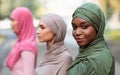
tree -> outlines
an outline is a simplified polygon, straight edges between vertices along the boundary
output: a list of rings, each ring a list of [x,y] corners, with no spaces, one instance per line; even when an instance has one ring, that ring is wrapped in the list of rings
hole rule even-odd
[[[41,6],[37,3],[39,3],[38,0],[0,0],[0,19],[5,19],[3,18],[9,17],[10,14],[13,9],[19,6],[23,6],[28,7],[31,11],[34,17],[35,16],[36,18],[36,10]]]
[[[105,13],[107,19],[109,19],[114,12],[116,12],[120,14],[120,0],[98,0],[100,1],[100,5],[101,5]]]

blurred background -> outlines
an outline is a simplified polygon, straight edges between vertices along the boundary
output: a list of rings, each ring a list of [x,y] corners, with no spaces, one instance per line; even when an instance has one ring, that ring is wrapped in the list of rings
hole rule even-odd
[[[15,34],[11,31],[10,26],[10,21],[9,17],[12,10],[17,7],[22,6],[28,7],[31,11],[33,15],[34,21],[34,25],[36,30],[37,30],[37,26],[39,21],[40,16],[41,16],[48,13],[54,13],[59,15],[63,17],[63,18],[67,24],[67,34],[65,40],[65,44],[71,49],[70,51],[74,59],[77,54],[78,50],[78,47],[75,41],[72,36],[71,31],[72,31],[71,22],[72,18],[72,14],[77,7],[86,2],[92,2],[97,4],[103,11],[106,17],[106,23],[105,36],[104,34],[107,44],[108,42],[108,45],[111,49],[115,57],[116,63],[116,67],[115,74],[118,75],[120,74],[120,0],[0,0],[0,75],[11,75],[9,69],[8,69],[4,66],[4,62],[7,55],[14,44],[16,40],[16,38]],[[38,47],[38,57],[37,64],[38,64],[40,60],[46,49],[46,43],[39,43],[37,39]]]

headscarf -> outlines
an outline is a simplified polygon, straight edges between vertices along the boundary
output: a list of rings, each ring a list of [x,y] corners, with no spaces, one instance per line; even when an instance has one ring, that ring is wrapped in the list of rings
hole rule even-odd
[[[96,39],[95,38],[94,42],[99,42],[96,40],[104,39],[103,37],[105,26],[106,25],[105,22],[105,17],[103,13],[99,7],[95,4],[89,3],[87,3],[83,5],[76,9],[74,13],[73,14],[73,19],[77,17],[81,18],[85,20],[91,24],[93,26],[97,33]],[[94,44],[92,42],[92,44],[90,46]]]
[[[18,24],[17,27],[17,31],[16,29],[15,33],[17,36],[17,41],[8,55],[6,59],[6,66],[11,69],[12,69],[17,61],[20,57],[21,52],[25,50],[32,52],[34,54],[35,54],[36,57],[37,53],[37,49],[36,36],[33,24],[33,20],[32,15],[28,8],[24,7],[19,7],[15,9],[14,9],[11,14],[10,17],[11,18],[15,20],[17,20]]]
[[[58,15],[54,14],[50,13],[52,14],[47,14],[43,16],[40,18],[51,30],[56,36],[56,39],[54,43],[56,43],[64,40],[66,32],[66,24],[62,18],[63,17],[61,17]]]
[[[69,53],[68,49],[64,44],[64,40],[66,32],[66,24],[63,19],[59,16],[55,14],[48,14],[43,16],[39,19],[45,23],[45,26],[46,24],[55,35],[56,37],[53,45],[48,48],[47,49],[45,55],[43,55],[43,57],[37,69],[36,70],[38,74],[39,75],[43,74],[44,72],[44,75],[49,75],[47,74],[53,75],[57,75],[59,72],[61,68],[62,70],[63,65],[67,64],[66,65],[71,63],[72,59],[70,54]],[[48,65],[51,65],[50,69],[49,67],[49,72],[47,72]],[[68,62],[64,62],[63,60],[70,61]],[[67,67],[63,70],[67,70],[68,65]],[[66,74],[65,72],[64,74]]]
[[[83,60],[87,60],[90,61],[90,62],[94,68],[97,74],[98,75],[108,75],[108,74],[110,71],[112,67],[112,64],[114,64],[114,60],[112,59],[114,59],[108,47],[107,48],[107,44],[105,43],[103,35],[105,26],[105,17],[102,11],[96,4],[90,3],[86,3],[77,8],[73,14],[73,19],[77,18],[77,17],[82,19],[88,22],[93,26],[97,33],[97,35],[95,39],[96,40],[94,40],[86,46],[82,47],[78,47],[81,49],[79,49],[79,53],[73,63],[69,69],[70,69],[75,65],[81,61]]]

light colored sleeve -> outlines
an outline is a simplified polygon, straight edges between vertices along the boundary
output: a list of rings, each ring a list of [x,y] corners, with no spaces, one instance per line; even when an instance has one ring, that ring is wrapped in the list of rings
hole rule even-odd
[[[64,63],[62,67],[61,67],[59,72],[58,75],[67,75],[67,70],[72,62],[72,57],[68,56],[66,57],[65,57],[63,61]]]
[[[22,51],[21,53],[21,57],[23,65],[23,74],[26,75],[35,75],[35,56],[32,52],[25,50],[27,51]]]

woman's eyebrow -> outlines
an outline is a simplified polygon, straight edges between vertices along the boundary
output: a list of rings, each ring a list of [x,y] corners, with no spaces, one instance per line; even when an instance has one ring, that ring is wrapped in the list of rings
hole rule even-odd
[[[10,17],[9,18],[11,20],[15,20]]]
[[[88,24],[86,25],[90,24],[86,21],[84,21],[79,24],[81,25],[85,25]]]
[[[88,25],[88,22],[83,20],[83,21],[78,24],[86,24],[87,23]],[[74,21],[73,23],[72,21],[72,25],[75,25]]]
[[[39,25],[38,26],[43,27],[45,26],[41,24],[37,24]]]
[[[79,24],[83,24],[88,23],[87,21],[83,21]]]

